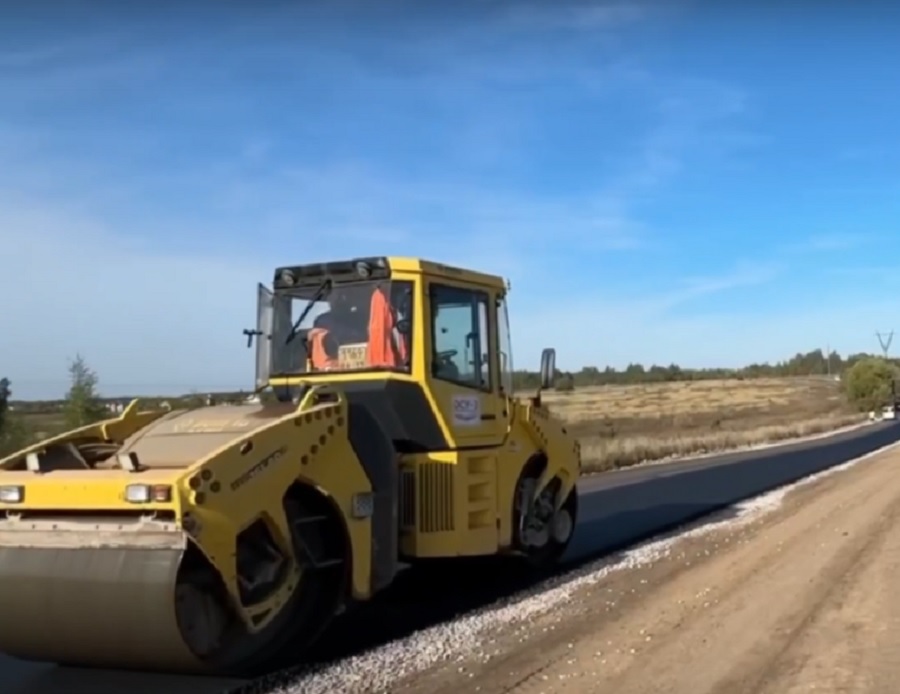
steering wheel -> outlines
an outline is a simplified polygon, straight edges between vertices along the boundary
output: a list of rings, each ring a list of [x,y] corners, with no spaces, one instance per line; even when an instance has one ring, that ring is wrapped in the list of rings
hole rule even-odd
[[[458,350],[454,349],[437,352],[437,356],[440,360],[445,361],[449,360],[458,354]]]

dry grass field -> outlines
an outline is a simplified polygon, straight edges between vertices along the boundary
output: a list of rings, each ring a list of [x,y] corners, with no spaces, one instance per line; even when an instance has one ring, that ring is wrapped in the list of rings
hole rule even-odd
[[[65,430],[65,421],[62,413],[44,413],[40,414],[27,414],[22,417],[32,435],[39,439],[43,439],[61,433]]]
[[[553,412],[568,422],[569,429],[581,440],[585,469],[600,471],[633,465],[644,461],[733,449],[824,432],[862,421],[864,417],[847,406],[838,382],[820,377],[736,379],[583,388],[568,393],[547,392],[543,398]]]

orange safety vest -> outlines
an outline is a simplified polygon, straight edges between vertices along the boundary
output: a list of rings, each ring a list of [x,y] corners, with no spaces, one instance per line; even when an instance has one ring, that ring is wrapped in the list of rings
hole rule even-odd
[[[323,328],[312,328],[308,334],[308,343],[310,347],[309,354],[312,365],[315,370],[328,370],[335,368],[339,365],[338,359],[329,357],[326,351],[324,343],[325,338],[328,334],[327,330]]]
[[[395,332],[396,324],[395,318],[388,299],[383,289],[379,288],[373,292],[370,308],[370,317],[368,329],[369,337],[367,351],[367,361],[370,366],[379,367],[395,367],[405,362],[407,355],[405,337]]]

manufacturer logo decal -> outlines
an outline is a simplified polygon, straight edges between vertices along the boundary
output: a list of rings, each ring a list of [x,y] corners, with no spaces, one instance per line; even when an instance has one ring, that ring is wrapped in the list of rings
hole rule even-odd
[[[471,426],[480,424],[481,416],[481,404],[480,397],[471,395],[454,395],[452,402],[452,408],[453,424],[456,426]]]

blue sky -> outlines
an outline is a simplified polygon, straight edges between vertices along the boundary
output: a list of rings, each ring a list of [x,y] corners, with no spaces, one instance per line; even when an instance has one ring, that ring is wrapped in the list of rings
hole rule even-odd
[[[897,328],[900,187],[899,9],[840,10],[829,4],[781,9],[770,3],[562,3],[474,1],[462,4],[330,2],[150,3],[144,8],[84,3],[9,10],[0,29],[0,245],[4,259],[1,364],[20,397],[51,397],[65,391],[67,358],[79,351],[100,374],[102,390],[110,395],[249,387],[254,363],[240,332],[255,321],[255,282],[268,280],[275,265],[374,253],[418,255],[510,276],[515,364],[533,368],[544,345],[555,344],[562,369],[647,362],[727,366],[778,358],[828,345],[843,352],[878,349],[874,331]]]

